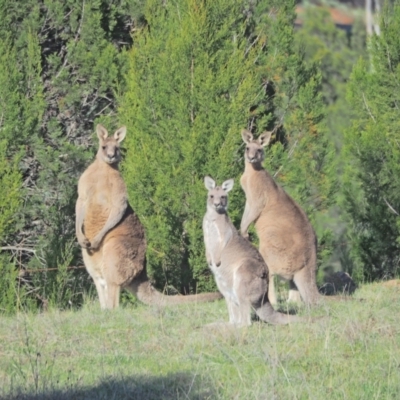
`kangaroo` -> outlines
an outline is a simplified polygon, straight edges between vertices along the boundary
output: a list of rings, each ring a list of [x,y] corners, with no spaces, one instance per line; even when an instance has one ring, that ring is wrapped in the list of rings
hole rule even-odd
[[[220,293],[211,293],[183,296],[165,296],[156,290],[148,280],[146,269],[146,241],[144,229],[137,215],[129,204],[126,186],[118,168],[121,157],[120,145],[126,135],[126,127],[119,128],[110,138],[106,129],[101,125],[97,125],[97,134],[99,141],[99,146],[95,161],[85,170],[78,182],[78,198],[76,204],[76,234],[78,242],[82,249],[84,263],[95,284],[102,309],[112,309],[118,307],[121,288],[126,288],[134,293],[139,300],[147,304],[179,304],[196,301],[211,301],[222,297]]]
[[[251,324],[251,309],[253,309],[261,320],[274,324],[285,324],[300,321],[300,317],[280,313],[274,310],[268,300],[268,267],[257,249],[247,240],[240,236],[227,214],[228,203],[227,194],[232,189],[234,182],[231,178],[218,187],[213,179],[206,175],[204,182],[208,191],[207,210],[203,220],[203,229],[207,263],[214,275],[218,287],[226,301],[229,314],[229,323],[238,326],[247,326]]]
[[[259,240],[259,249],[261,254],[268,266],[270,275],[270,282],[269,299],[272,304],[277,304],[277,299],[274,284],[274,276],[278,275],[289,281],[290,288],[288,301],[301,301],[300,296],[307,305],[316,304],[321,298],[316,283],[317,255],[316,257],[317,243],[316,236],[312,226],[306,214],[296,202],[276,183],[271,175],[263,168],[262,163],[264,159],[264,147],[269,144],[272,132],[265,132],[255,139],[250,131],[242,130],[242,139],[246,143],[245,156],[245,169],[240,181],[246,196],[245,210],[242,217],[240,230],[243,237],[248,238],[248,229],[251,223],[255,222],[255,227]]]

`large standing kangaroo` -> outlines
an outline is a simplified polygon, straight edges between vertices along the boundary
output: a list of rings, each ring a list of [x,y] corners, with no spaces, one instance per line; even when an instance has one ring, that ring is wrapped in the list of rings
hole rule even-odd
[[[299,301],[298,291],[306,304],[314,304],[321,298],[316,285],[317,258],[316,254],[317,244],[316,236],[307,216],[297,203],[276,183],[271,175],[263,168],[262,163],[264,159],[264,147],[270,142],[271,132],[265,132],[256,140],[248,130],[242,130],[242,140],[246,143],[245,156],[245,169],[240,182],[246,196],[245,210],[241,222],[241,233],[243,237],[248,238],[248,229],[251,223],[255,222],[255,227],[259,240],[259,250],[268,266],[270,274],[270,282],[269,299],[272,304],[276,304],[277,300],[274,285],[274,275],[278,275],[288,280],[290,284],[289,300]]]
[[[207,210],[203,220],[203,228],[207,262],[214,275],[218,287],[225,298],[229,314],[229,323],[239,326],[251,325],[251,312],[253,308],[261,320],[274,324],[284,324],[301,320],[299,317],[280,313],[274,310],[268,300],[268,268],[258,250],[247,240],[241,237],[227,215],[227,194],[232,188],[234,183],[232,179],[224,182],[220,188],[211,177],[205,177],[205,185],[208,190]]]
[[[110,138],[106,129],[102,125],[97,125],[97,135],[99,139],[99,147],[95,161],[87,168],[79,179],[78,188],[78,199],[76,205],[76,235],[82,250],[84,262],[88,272],[94,280],[102,309],[112,309],[119,305],[120,288],[127,288],[135,294],[139,300],[147,304],[178,304],[195,301],[209,301],[223,297],[218,293],[209,293],[197,295],[181,296],[165,296],[154,289],[148,279],[145,266],[146,260],[146,242],[144,229],[138,217],[129,204],[127,197],[127,189],[118,168],[121,157],[120,144],[126,136],[126,127],[121,127]]]

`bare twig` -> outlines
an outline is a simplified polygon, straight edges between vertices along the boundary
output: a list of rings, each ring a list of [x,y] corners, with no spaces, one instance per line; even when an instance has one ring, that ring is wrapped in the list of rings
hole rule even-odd
[[[60,269],[56,267],[53,268],[49,268],[35,269],[25,269],[21,268],[19,274],[21,276],[22,276],[28,273],[46,272],[49,271],[56,271]],[[72,270],[83,269],[86,267],[84,266],[69,266],[71,267],[66,267],[67,270]]]
[[[298,141],[298,140],[297,138],[291,149],[289,150],[288,157],[289,158],[291,157],[297,145]]]
[[[274,173],[273,178],[277,178],[276,177],[279,173],[283,167],[282,165],[281,165],[278,170]]]
[[[34,249],[30,248],[15,246],[2,246],[4,247],[0,247],[0,251],[23,251],[33,253],[35,254],[36,252]]]
[[[245,53],[245,57],[246,57],[248,53],[249,53],[251,49],[258,41],[260,37],[260,36],[259,34],[249,46],[246,50]]]
[[[97,116],[101,115],[103,111],[110,107],[112,104],[110,103],[108,104],[104,107],[98,112],[94,115]]]
[[[395,215],[399,216],[399,214],[389,203],[386,199],[387,198],[383,198],[383,199],[389,208]]]
[[[362,93],[363,98],[365,106],[370,116],[373,120],[375,123],[376,121],[375,117],[372,114],[366,100],[364,93]]]

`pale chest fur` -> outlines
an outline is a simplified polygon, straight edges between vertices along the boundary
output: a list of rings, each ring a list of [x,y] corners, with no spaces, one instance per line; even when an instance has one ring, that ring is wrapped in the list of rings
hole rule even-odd
[[[241,186],[247,197],[251,197],[260,195],[262,191],[261,187],[265,185],[264,178],[263,174],[258,171],[253,170],[249,168],[246,168],[245,173],[241,177],[240,182]]]
[[[270,206],[279,199],[279,190],[271,175],[263,169],[257,170],[246,168],[245,173],[242,175],[240,180],[241,186],[246,196],[246,201],[250,207],[258,209],[260,213],[266,205]]]
[[[203,224],[205,243],[206,248],[210,258],[211,258],[211,265],[209,266],[213,274],[218,288],[225,298],[228,298],[236,303],[237,303],[237,296],[233,288],[232,277],[233,272],[232,265],[228,265],[225,260],[225,255],[224,251],[229,251],[228,247],[232,235],[231,226],[224,221],[218,221],[205,218]],[[220,266],[216,266],[216,260],[217,254],[220,254],[221,260],[222,262]]]
[[[106,208],[110,207],[116,197],[126,197],[126,186],[119,171],[111,168],[107,168],[97,169],[95,164],[93,164],[82,177],[79,183],[79,195],[86,200],[85,201],[88,206],[97,207],[102,207]]]
[[[243,174],[240,179],[240,182],[241,186],[245,193],[247,193],[248,185],[249,187],[248,181],[249,183],[249,178],[248,174]]]
[[[223,246],[224,233],[220,226],[215,218],[205,216],[203,223],[204,238],[206,249],[210,256],[212,265],[216,263],[215,257],[218,251],[220,251],[222,244]]]

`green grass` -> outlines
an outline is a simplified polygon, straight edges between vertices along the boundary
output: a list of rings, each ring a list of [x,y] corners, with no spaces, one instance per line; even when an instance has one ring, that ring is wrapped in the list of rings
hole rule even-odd
[[[275,327],[255,321],[250,328],[211,328],[208,323],[228,320],[224,301],[206,304],[195,304],[163,309],[141,305],[125,307],[111,312],[100,312],[97,302],[90,303],[80,311],[52,311],[40,315],[23,314],[13,317],[0,317],[0,399],[21,399],[250,399],[400,399],[400,287],[387,288],[376,284],[363,286],[355,295],[352,301],[330,301],[312,310],[312,316],[326,316],[311,323]],[[301,309],[299,315],[308,315],[307,310]]]

